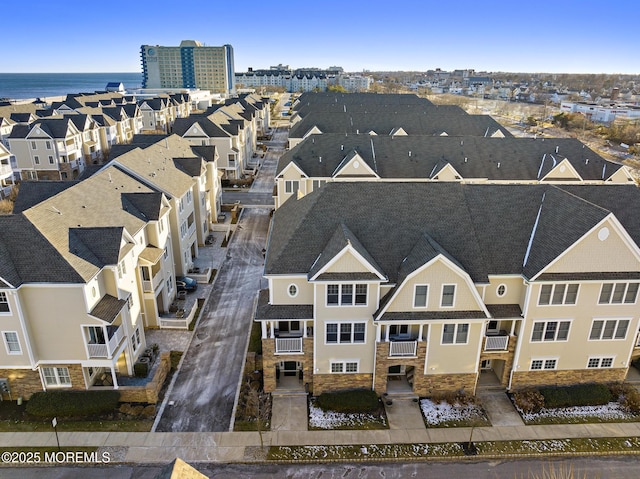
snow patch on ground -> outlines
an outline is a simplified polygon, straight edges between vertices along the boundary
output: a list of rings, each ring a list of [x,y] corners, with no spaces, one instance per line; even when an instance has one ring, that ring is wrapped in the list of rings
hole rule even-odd
[[[310,401],[309,408],[309,425],[311,428],[326,429],[326,430],[342,428],[357,428],[362,424],[374,422],[380,423],[386,427],[386,417],[379,417],[378,415],[365,413],[342,413],[330,411],[325,411],[315,406],[314,401]]]
[[[442,423],[468,421],[477,418],[484,418],[484,411],[480,406],[471,404],[465,405],[456,404],[452,405],[446,402],[441,402],[435,403],[429,399],[424,399],[420,401],[420,405],[423,415],[428,426],[433,426],[442,425]]]
[[[634,415],[624,410],[620,403],[616,402],[611,402],[605,405],[595,406],[580,406],[548,409],[544,408],[537,413],[525,413],[520,410],[519,411],[525,421],[530,422],[534,422],[549,418],[568,419],[586,417],[598,417],[608,420],[625,420],[633,418]]]

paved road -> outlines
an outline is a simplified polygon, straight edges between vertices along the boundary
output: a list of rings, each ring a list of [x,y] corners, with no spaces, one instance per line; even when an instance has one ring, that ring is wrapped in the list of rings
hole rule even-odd
[[[361,479],[392,479],[417,478],[440,479],[465,478],[484,479],[528,479],[548,477],[586,479],[637,479],[640,461],[636,455],[619,457],[573,458],[558,459],[540,458],[523,460],[493,461],[437,462],[439,461],[402,463],[395,462],[376,464],[365,463],[351,464],[290,464],[286,465],[272,464],[213,464],[209,463],[193,464],[197,469],[209,478],[224,479],[264,479],[278,477],[293,479],[317,479],[324,478]],[[154,479],[162,470],[161,466],[136,466],[121,465],[108,467],[0,468],[0,477],[8,479],[22,479],[26,477],[36,477],[44,479],[63,479],[75,477],[91,478],[132,479]]]
[[[191,344],[186,353],[175,383],[166,400],[167,404],[155,430],[167,432],[203,431],[220,432],[229,430],[235,397],[243,366],[251,322],[253,303],[262,276],[264,260],[262,251],[266,246],[270,208],[253,208],[244,210],[228,248],[227,258],[219,272],[215,286],[209,298],[205,314],[201,319]],[[287,130],[278,130],[274,136],[274,146],[280,146],[267,153],[262,167],[250,191],[242,194],[264,194],[266,189],[270,192],[273,186],[273,175]],[[173,406],[168,405],[173,400]]]

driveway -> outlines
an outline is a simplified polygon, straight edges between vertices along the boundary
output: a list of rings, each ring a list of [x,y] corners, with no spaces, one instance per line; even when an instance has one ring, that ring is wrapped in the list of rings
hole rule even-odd
[[[174,384],[166,399],[166,404],[156,430],[166,432],[220,432],[229,430],[236,393],[243,367],[253,310],[253,301],[260,286],[264,265],[263,250],[266,246],[270,208],[252,208],[243,210],[241,218],[229,244],[226,260],[220,269],[213,289]],[[268,152],[257,179],[249,192],[264,193],[266,188],[273,188],[273,176],[278,158],[283,151],[281,146],[274,151]],[[279,144],[286,139],[286,130],[276,134],[284,139]]]

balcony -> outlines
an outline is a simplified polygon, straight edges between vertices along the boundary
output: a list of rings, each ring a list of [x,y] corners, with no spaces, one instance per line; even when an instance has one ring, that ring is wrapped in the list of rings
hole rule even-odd
[[[509,337],[508,335],[504,335],[491,335],[486,336],[485,341],[484,351],[505,351],[508,349]]]
[[[112,358],[114,354],[124,337],[124,332],[122,326],[108,326],[107,330],[109,338],[105,343],[91,343],[87,344],[89,358]]]
[[[417,340],[413,340],[409,341],[390,341],[389,356],[392,357],[412,357],[416,356],[417,350]]]
[[[143,288],[144,293],[151,293],[156,291],[158,287],[162,284],[164,278],[162,274],[160,274],[160,270],[158,270],[151,280],[142,280]]]
[[[303,353],[303,337],[294,337],[286,338],[275,338],[276,342],[275,354],[283,354]]]

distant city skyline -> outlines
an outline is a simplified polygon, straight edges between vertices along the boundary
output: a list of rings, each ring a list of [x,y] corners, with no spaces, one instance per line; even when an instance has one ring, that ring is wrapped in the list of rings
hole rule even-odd
[[[181,40],[192,39],[214,46],[232,44],[234,51],[236,72],[265,68],[282,63],[293,68],[341,66],[346,71],[413,71],[467,69],[494,72],[608,73],[640,74],[640,37],[628,20],[637,17],[640,9],[634,0],[614,0],[605,4],[591,0],[540,1],[533,4],[492,5],[462,0],[455,2],[434,2],[430,0],[410,0],[394,4],[394,9],[364,0],[345,1],[327,0],[321,4],[278,0],[270,2],[247,0],[236,7],[230,1],[223,4],[202,0],[184,0],[178,3],[162,0],[137,2],[129,8],[94,8],[93,4],[77,0],[58,2],[35,0],[31,2],[10,2],[3,6],[3,32],[8,40],[0,68],[1,72],[141,72],[140,45],[179,45]],[[36,25],[34,18],[46,19],[45,24]],[[58,26],[44,31],[44,25]],[[34,27],[43,35],[33,35]]]

